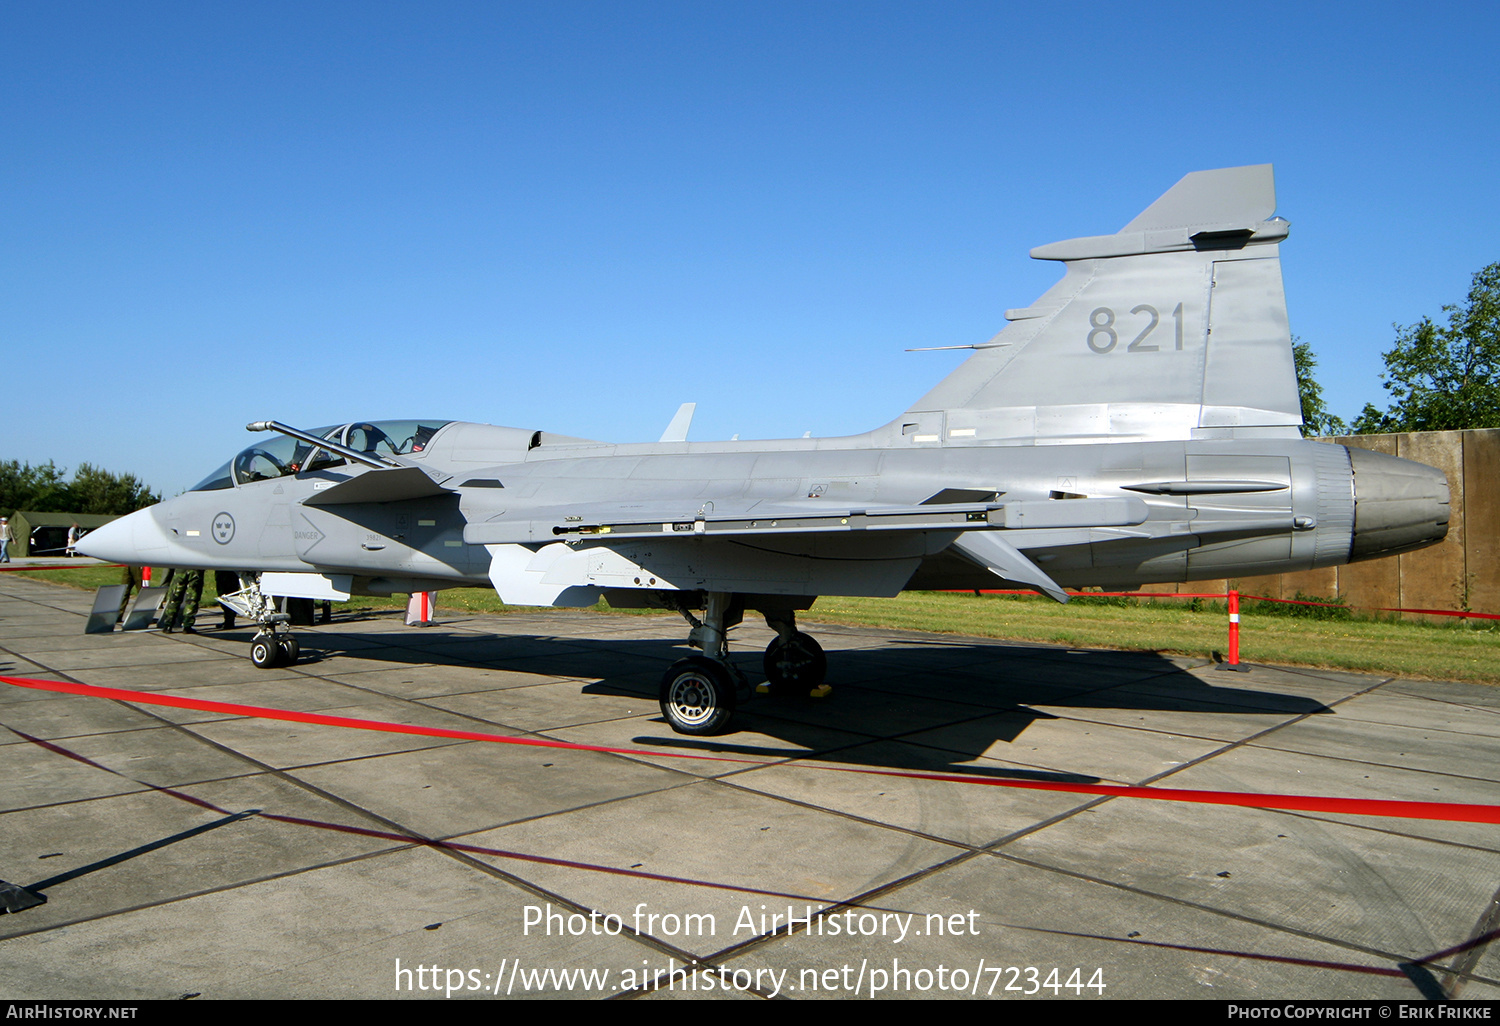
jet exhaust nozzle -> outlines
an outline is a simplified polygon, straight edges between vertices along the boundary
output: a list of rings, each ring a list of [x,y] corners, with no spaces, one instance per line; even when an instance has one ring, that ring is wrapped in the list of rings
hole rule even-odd
[[[1365,449],[1349,447],[1355,502],[1354,525],[1349,562],[1383,557],[1417,549],[1441,542],[1447,534],[1450,511],[1450,491],[1447,479],[1442,471],[1427,465]]]

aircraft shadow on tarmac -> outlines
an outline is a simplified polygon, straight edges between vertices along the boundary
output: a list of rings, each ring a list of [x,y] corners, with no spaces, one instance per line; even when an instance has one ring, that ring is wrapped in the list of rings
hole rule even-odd
[[[1098,782],[1095,776],[973,764],[978,757],[1006,758],[997,743],[1016,742],[1033,722],[1061,718],[1038,708],[1140,712],[1141,716],[1118,721],[1125,726],[1150,726],[1151,713],[1195,713],[1203,716],[1261,714],[1284,718],[1332,711],[1314,698],[1244,687],[1238,674],[1225,673],[1223,684],[1209,684],[1156,653],[1094,651],[945,639],[929,641],[902,639],[871,649],[830,650],[828,679],[834,694],[821,700],[760,694],[740,708],[733,731],[722,736],[695,738],[673,733],[662,718],[660,733],[633,737],[632,743],[661,750],[781,758],[813,758],[870,767],[1082,783]],[[303,662],[314,664],[336,657],[402,663],[476,667],[594,680],[578,685],[581,694],[656,700],[660,675],[669,664],[693,651],[673,640],[476,634],[433,627],[393,640],[389,633],[304,634]],[[731,659],[753,684],[764,679],[759,650],[732,646]],[[747,734],[759,743],[737,742]]]

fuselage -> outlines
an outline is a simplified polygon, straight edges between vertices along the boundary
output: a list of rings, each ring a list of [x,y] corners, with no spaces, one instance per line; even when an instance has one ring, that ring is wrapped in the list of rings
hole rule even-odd
[[[469,526],[526,516],[529,509],[676,506],[686,517],[717,504],[752,514],[759,507],[819,509],[971,501],[1007,502],[1122,496],[1145,500],[1146,520],[1131,526],[1011,529],[1003,535],[1063,586],[1116,586],[1305,570],[1403,551],[1440,541],[1446,531],[1448,492],[1443,474],[1421,464],[1294,438],[1023,445],[913,438],[894,425],[866,434],[836,438],[730,442],[610,444],[487,425],[428,421],[430,431],[416,451],[392,452],[396,462],[420,468],[444,490],[417,498],[317,505],[319,493],[372,470],[292,445],[250,447],[195,489],[95,531],[80,548],[105,559],[151,565],[344,575],[360,590],[387,592],[490,583],[498,547],[464,540]],[[676,540],[656,588],[682,587],[682,552],[691,545],[737,546],[738,565],[749,555],[781,568],[760,588],[782,594],[888,594],[903,587],[932,589],[994,587],[990,573],[949,548],[958,531],[917,531],[862,536]],[[879,575],[819,573],[819,567],[862,562],[889,566]],[[574,539],[575,548],[599,544],[597,539]]]

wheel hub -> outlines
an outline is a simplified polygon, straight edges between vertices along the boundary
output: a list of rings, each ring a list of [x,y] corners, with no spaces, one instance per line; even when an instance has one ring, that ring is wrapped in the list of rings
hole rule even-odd
[[[672,685],[669,699],[677,715],[684,723],[695,724],[707,721],[715,712],[712,685],[696,673],[679,677]]]

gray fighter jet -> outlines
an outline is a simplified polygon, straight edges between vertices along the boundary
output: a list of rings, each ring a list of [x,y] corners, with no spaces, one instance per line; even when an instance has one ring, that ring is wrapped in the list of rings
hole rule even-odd
[[[261,667],[297,658],[297,644],[267,596],[334,598],[492,584],[504,602],[522,605],[656,607],[679,611],[691,625],[690,643],[703,652],[668,667],[659,690],[663,714],[683,734],[720,733],[754,689],[728,658],[726,632],[754,610],[777,632],[763,663],[773,689],[804,692],[822,683],[827,659],[795,619],[819,595],[892,596],[905,589],[967,589],[1019,584],[1066,602],[1065,586],[1116,587],[1302,570],[1391,555],[1441,541],[1449,518],[1449,485],[1437,469],[1368,451],[1304,440],[1279,259],[1289,223],[1275,215],[1272,167],[1264,165],[1190,173],[1115,234],[1061,241],[1032,250],[1033,258],[1063,262],[1063,278],[1030,306],[1006,311],[1007,326],[897,418],[863,435],[764,441],[686,442],[691,407],[684,407],[657,443],[613,444],[525,429],[435,420],[360,422],[305,431],[269,420],[248,427],[274,435],[245,449],[187,493],[94,530],[77,548],[112,562],[240,570],[247,585],[233,600],[260,624],[251,657]]]

